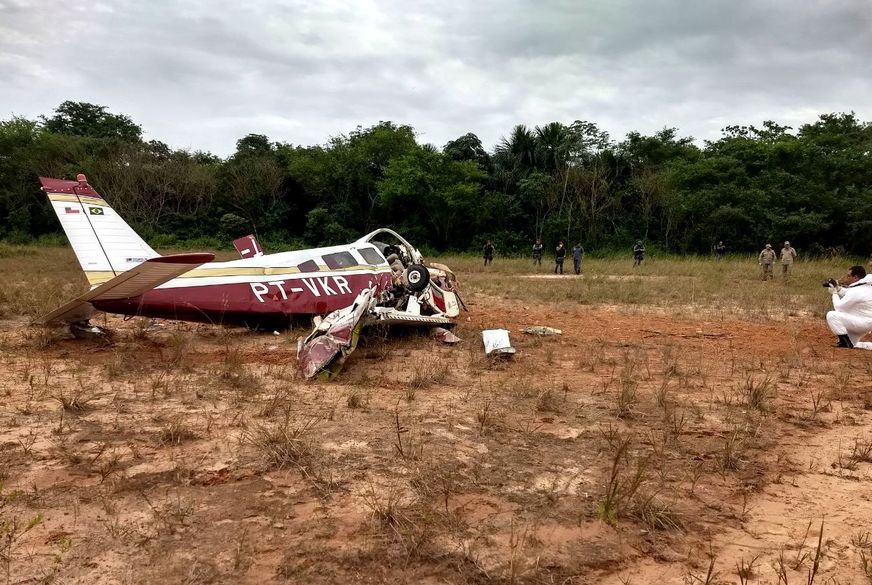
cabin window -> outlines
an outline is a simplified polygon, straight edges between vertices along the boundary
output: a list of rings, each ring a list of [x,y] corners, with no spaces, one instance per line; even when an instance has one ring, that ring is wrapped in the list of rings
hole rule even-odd
[[[302,263],[297,266],[297,269],[301,272],[318,272],[319,268],[318,264],[313,260],[309,260]]]
[[[384,264],[386,261],[378,251],[374,248],[362,248],[358,250],[358,251],[366,262],[371,265],[377,265]]]
[[[337,253],[324,255],[323,260],[328,267],[332,269],[337,269],[354,266],[357,266],[358,264],[353,255],[348,252],[339,252]]]

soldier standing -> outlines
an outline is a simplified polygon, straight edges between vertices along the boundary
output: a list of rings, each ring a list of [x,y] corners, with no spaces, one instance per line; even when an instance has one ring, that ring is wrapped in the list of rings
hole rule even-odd
[[[580,242],[574,246],[572,250],[574,269],[575,274],[577,275],[581,274],[582,270],[582,261],[584,254],[584,250]]]
[[[771,244],[767,243],[758,258],[758,263],[762,269],[762,279],[765,281],[772,279],[773,275],[773,266],[776,259],[776,253],[772,248]]]
[[[792,248],[789,241],[785,241],[781,253],[782,276],[785,280],[789,279],[793,264],[797,254],[794,248]]]
[[[554,273],[563,275],[563,265],[566,253],[566,248],[563,240],[560,240],[557,245],[555,249],[555,266]]]
[[[633,249],[634,262],[633,266],[634,268],[641,265],[644,259],[645,248],[641,240],[638,240],[634,246]]]
[[[537,239],[535,243],[533,244],[532,249],[533,264],[541,266],[543,253],[543,245],[541,239]]]
[[[483,248],[484,266],[486,266],[492,262],[494,253],[494,247],[491,241],[487,240]]]
[[[725,253],[726,247],[721,240],[713,246],[713,250],[714,254],[716,260],[721,260]]]

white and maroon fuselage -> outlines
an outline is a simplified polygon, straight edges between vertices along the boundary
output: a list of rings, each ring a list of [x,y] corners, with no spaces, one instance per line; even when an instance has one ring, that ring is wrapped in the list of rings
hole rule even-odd
[[[362,240],[350,245],[285,252],[226,262],[208,263],[135,298],[122,300],[96,301],[92,304],[99,310],[117,314],[185,320],[217,324],[276,327],[287,324],[293,317],[323,314],[351,305],[361,290],[374,285],[381,291],[391,287],[391,268],[375,246]],[[337,256],[354,262],[331,263]]]

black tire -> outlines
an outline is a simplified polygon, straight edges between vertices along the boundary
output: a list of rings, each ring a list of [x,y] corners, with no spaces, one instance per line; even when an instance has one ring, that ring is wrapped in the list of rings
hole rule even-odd
[[[430,275],[428,270],[425,266],[417,264],[412,264],[407,268],[406,275],[406,279],[408,282],[408,288],[413,292],[418,292],[424,290],[428,285],[430,281]]]

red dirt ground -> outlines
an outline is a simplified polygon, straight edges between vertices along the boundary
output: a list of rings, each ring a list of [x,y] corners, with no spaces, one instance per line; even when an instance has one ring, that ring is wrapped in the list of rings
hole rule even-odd
[[[609,308],[534,306],[476,295],[456,330],[464,344],[453,348],[416,335],[368,343],[357,351],[336,383],[302,382],[293,367],[296,332],[279,336],[164,322],[150,331],[112,317],[106,322],[119,333],[111,346],[73,340],[48,340],[14,320],[0,323],[3,409],[0,413],[0,477],[4,479],[0,513],[17,540],[0,555],[0,577],[8,567],[10,583],[62,582],[67,583],[703,583],[712,556],[716,583],[740,583],[739,568],[752,561],[748,583],[776,583],[780,557],[789,583],[808,581],[822,518],[824,529],[815,583],[863,583],[861,553],[870,555],[872,453],[861,453],[872,432],[869,354],[835,349],[823,323],[805,318],[759,323],[736,320],[701,321]],[[519,354],[509,362],[490,362],[482,356],[480,330],[495,327],[508,328]],[[619,442],[629,437],[627,455],[618,458],[617,493],[626,495],[612,519],[600,512]],[[560,337],[538,338],[519,333],[528,324],[562,328]],[[765,402],[755,408],[745,399],[748,386],[765,386]],[[20,529],[38,513],[43,520],[27,533]],[[635,393],[622,413],[620,398]]]

